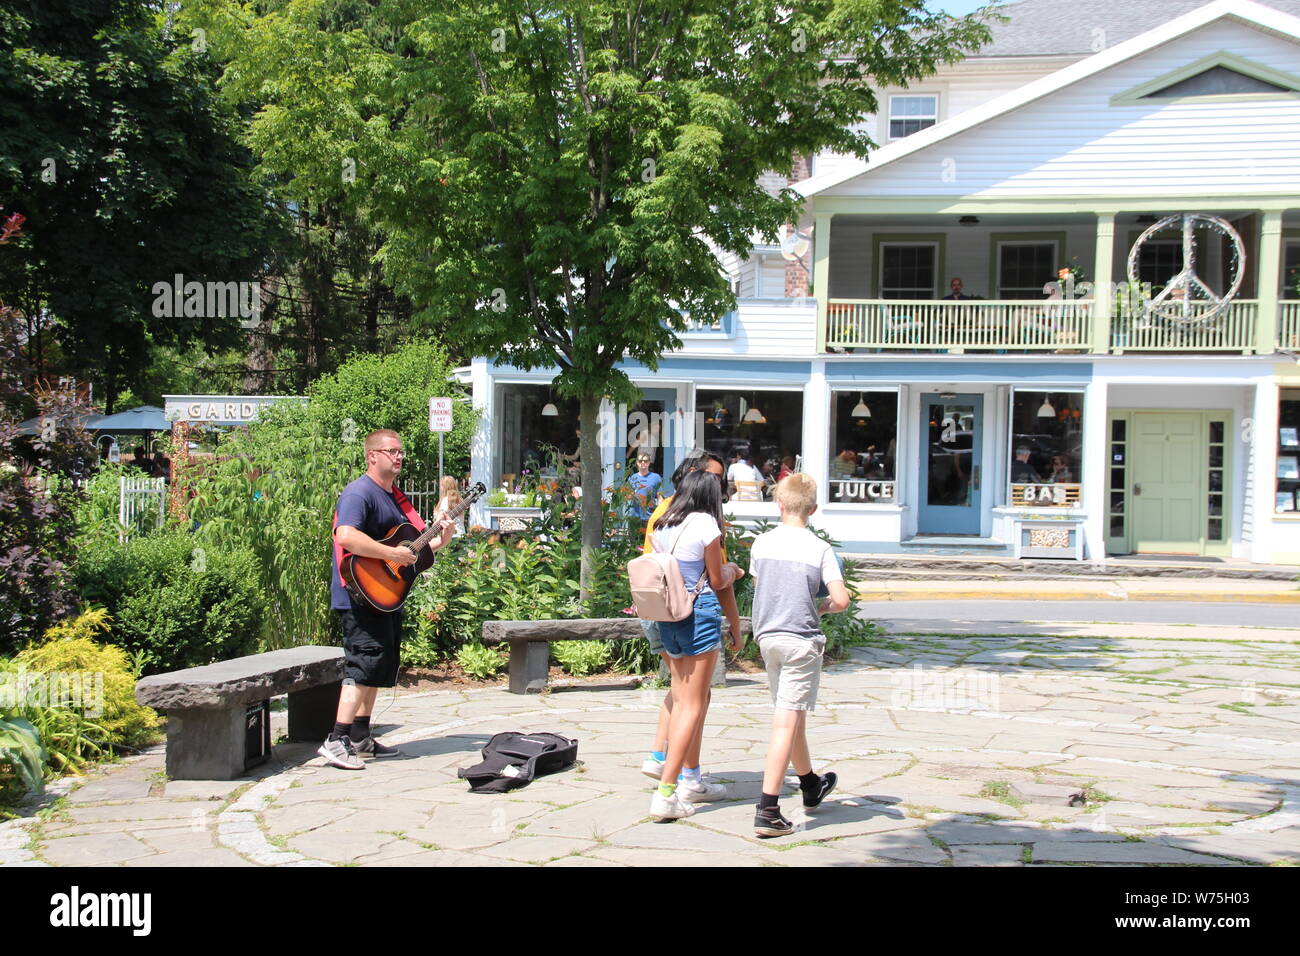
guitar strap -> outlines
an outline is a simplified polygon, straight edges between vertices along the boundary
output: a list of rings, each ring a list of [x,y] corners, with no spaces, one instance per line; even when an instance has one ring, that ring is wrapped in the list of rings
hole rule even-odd
[[[427,526],[410,501],[395,484],[393,490],[394,498],[396,503],[409,523],[418,531],[423,532]],[[334,555],[334,564],[340,585],[347,586],[341,572],[345,551],[333,536],[338,526],[338,514],[336,509],[333,516],[332,529],[332,543]]]

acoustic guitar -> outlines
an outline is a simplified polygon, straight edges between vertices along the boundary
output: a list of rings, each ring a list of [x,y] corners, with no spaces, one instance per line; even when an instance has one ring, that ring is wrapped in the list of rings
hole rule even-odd
[[[443,520],[455,521],[473,502],[487,492],[484,484],[480,481],[468,493],[462,503],[449,509],[446,515],[431,521],[422,533],[409,522],[394,527],[378,542],[387,546],[408,548],[418,556],[414,565],[403,566],[391,561],[345,553],[341,562],[340,573],[348,590],[357,601],[368,605],[377,611],[391,613],[401,608],[419,574],[428,569],[434,561],[434,552],[428,546],[433,539],[440,536],[440,525]]]

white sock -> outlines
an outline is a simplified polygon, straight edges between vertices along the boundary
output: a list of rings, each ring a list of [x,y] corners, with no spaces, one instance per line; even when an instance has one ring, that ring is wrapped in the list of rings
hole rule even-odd
[[[682,780],[693,785],[697,785],[702,783],[701,767],[683,768],[682,772],[679,776],[679,780]]]

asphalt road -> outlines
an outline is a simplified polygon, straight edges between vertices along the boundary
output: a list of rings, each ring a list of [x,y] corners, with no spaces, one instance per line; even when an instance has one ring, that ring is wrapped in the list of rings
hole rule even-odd
[[[893,624],[912,621],[931,627],[934,623],[1015,622],[1094,622],[1150,624],[1185,624],[1240,627],[1300,628],[1300,605],[1124,601],[1042,601],[1034,602],[969,600],[936,602],[922,601],[863,602],[860,606],[865,617]]]

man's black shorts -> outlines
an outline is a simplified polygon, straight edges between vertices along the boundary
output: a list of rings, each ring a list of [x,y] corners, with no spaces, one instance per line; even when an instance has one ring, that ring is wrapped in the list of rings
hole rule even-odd
[[[400,633],[403,612],[383,613],[360,607],[339,611],[344,640],[345,658],[345,678],[353,680],[357,685],[371,687],[393,687],[396,682],[400,660]]]

